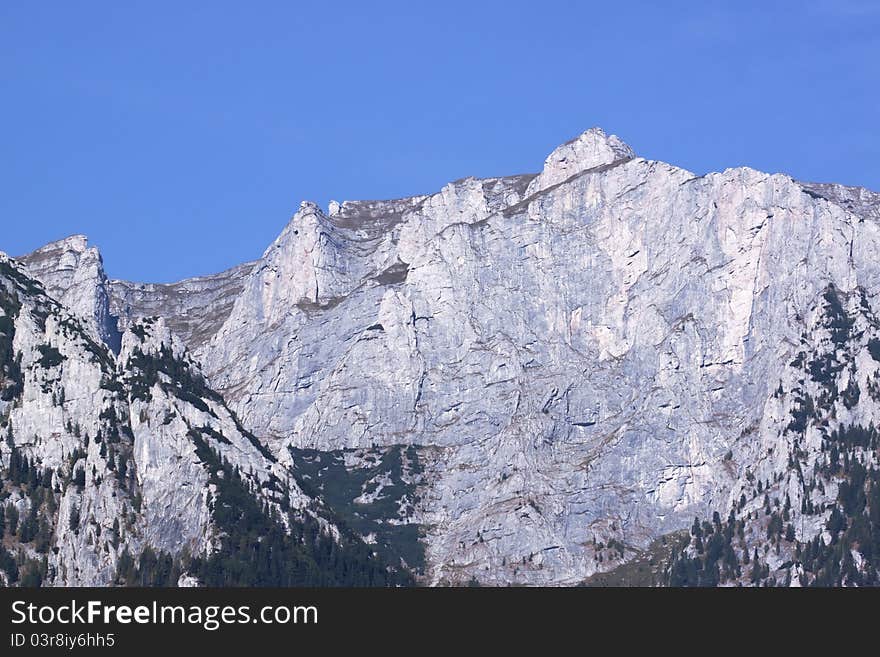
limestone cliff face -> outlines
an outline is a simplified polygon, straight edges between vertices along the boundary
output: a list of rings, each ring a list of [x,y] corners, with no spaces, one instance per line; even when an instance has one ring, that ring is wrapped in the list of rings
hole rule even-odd
[[[797,353],[809,314],[830,284],[844,296],[860,290],[873,308],[880,285],[880,196],[861,189],[798,182],[787,176],[741,168],[700,176],[674,166],[638,157],[621,139],[594,128],[552,152],[540,174],[453,182],[434,195],[391,201],[333,203],[327,213],[305,202],[263,257],[216,285],[175,289],[183,303],[141,286],[139,303],[174,327],[192,324],[208,305],[222,307],[204,330],[186,332],[186,343],[214,390],[285,467],[296,469],[299,450],[363,455],[368,450],[414,445],[422,468],[417,503],[395,522],[419,524],[424,529],[425,582],[572,584],[630,557],[638,549],[739,497],[747,467],[764,467],[758,445],[783,431],[767,417],[793,413],[772,397]],[[28,268],[63,297],[68,293],[50,264],[35,265],[29,256]],[[127,306],[134,284],[113,283],[111,308]],[[611,539],[625,546],[620,557],[597,559]],[[86,316],[92,307],[78,292],[74,310]]]
[[[3,319],[3,392],[0,406],[4,439],[0,459],[5,467],[3,489],[10,495],[6,502],[7,518],[12,505],[24,519],[36,501],[7,487],[14,451],[23,458],[37,462],[50,492],[51,550],[48,557],[48,579],[76,585],[107,582],[112,578],[117,554],[115,547],[134,537],[125,520],[132,503],[130,480],[115,465],[130,462],[131,436],[118,429],[118,416],[123,410],[122,398],[111,383],[115,374],[114,359],[108,348],[94,339],[95,324],[88,324],[93,307],[89,302],[82,316],[74,315],[45,293],[44,288],[22,272],[19,266],[0,253],[0,297]],[[38,559],[43,557],[32,546],[21,546],[26,556]],[[8,571],[2,577],[10,584]]]
[[[49,293],[83,320],[85,327],[92,336],[107,344],[114,351],[118,351],[121,337],[116,320],[110,310],[110,297],[109,282],[105,274],[101,256],[97,248],[88,246],[88,239],[82,235],[76,235],[51,243],[25,256],[22,261],[33,276],[43,282]]]
[[[283,457],[285,444],[326,450],[406,443],[430,448],[431,485],[419,511],[432,530],[426,541],[432,582],[476,576],[486,582],[572,583],[599,567],[589,546],[615,539],[637,547],[722,503],[739,475],[721,467],[722,456],[745,446],[798,336],[798,320],[830,281],[843,290],[878,290],[876,202],[870,194],[828,190],[744,168],[700,177],[671,165],[639,159],[617,139],[594,129],[551,154],[538,177],[454,183],[435,195],[395,206],[382,233],[357,233],[358,221],[305,206],[284,232],[308,234],[308,246],[282,239],[264,256],[265,267],[292,267],[292,275],[250,280],[225,324],[199,354],[211,378],[247,423]],[[305,299],[303,290],[315,291],[315,271],[327,277],[329,294]],[[322,268],[302,259],[314,243],[322,243]],[[277,314],[279,298],[287,304],[287,314]]]
[[[288,507],[304,513],[312,501],[253,437],[246,433],[220,396],[205,387],[198,367],[161,318],[146,318],[134,324],[122,337],[119,356],[96,339],[91,309],[78,315],[55,300],[40,283],[28,276],[21,264],[0,253],[0,433],[4,439],[0,451],[0,490],[5,514],[13,506],[22,523],[32,515],[35,530],[22,531],[9,538],[15,558],[40,570],[44,585],[107,585],[114,582],[122,554],[138,556],[146,547],[174,555],[210,555],[216,547],[217,532],[212,516],[216,490],[209,482],[210,466],[202,457],[207,449],[236,467],[254,495],[269,508]],[[0,579],[11,584],[10,572],[0,572]]]
[[[169,284],[145,284],[116,280],[110,281],[110,311],[116,318],[121,331],[144,317],[159,316],[165,318],[169,329],[188,346],[196,346],[209,339],[228,316],[235,298],[240,294],[243,281],[252,270],[254,263],[245,263],[224,272],[208,276],[192,278]]]

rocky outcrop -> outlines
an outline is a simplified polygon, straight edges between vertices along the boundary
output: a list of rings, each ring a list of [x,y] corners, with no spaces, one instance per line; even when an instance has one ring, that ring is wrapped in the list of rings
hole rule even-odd
[[[43,561],[42,580],[75,585],[104,584],[112,581],[118,556],[129,545],[136,550],[137,534],[129,521],[135,495],[132,477],[132,437],[128,430],[125,400],[115,380],[115,361],[111,351],[93,338],[95,326],[84,321],[92,318],[90,303],[82,317],[72,314],[45,292],[44,288],[24,273],[18,264],[0,253],[0,292],[4,299],[4,315],[14,321],[5,324],[7,338],[12,336],[10,358],[16,362],[20,384],[0,402],[0,424],[5,440],[0,455],[4,468],[2,486],[9,497],[5,507],[15,506],[21,519],[32,513],[43,529],[39,544],[21,538],[21,558]],[[89,294],[80,287],[78,299],[90,299]],[[29,496],[17,484],[27,484]]]
[[[543,170],[529,185],[525,196],[530,196],[559,184],[580,173],[605,167],[634,158],[635,154],[632,149],[615,135],[608,136],[601,128],[593,128],[555,149],[545,160]]]
[[[97,248],[88,246],[88,240],[83,234],[73,236],[48,244],[20,259],[27,269],[28,273],[45,285],[48,292],[70,310],[82,319],[85,327],[93,337],[103,342],[114,351],[118,352],[121,335],[117,326],[116,318],[110,310],[110,285],[103,268],[102,258]]]
[[[230,519],[241,510],[223,511],[231,502],[217,481],[235,479],[228,485],[239,506],[252,497],[249,521],[282,528],[305,522],[339,541],[341,535],[321,501],[307,495],[290,472],[243,426],[218,393],[211,390],[181,340],[172,334],[162,318],[141,318],[123,335],[118,356],[97,340],[83,318],[56,301],[39,282],[29,277],[23,265],[0,253],[0,436],[0,503],[5,517],[15,516],[22,524],[0,526],[9,539],[0,548],[0,576],[6,584],[96,586],[126,582],[121,570],[145,568],[161,553],[177,568],[187,567],[195,557],[204,562],[221,549],[234,553],[235,547],[225,544]],[[182,572],[181,580],[192,584],[197,578]]]
[[[196,350],[211,338],[228,316],[235,298],[240,294],[243,282],[253,268],[253,263],[246,263],[215,275],[192,278],[169,284],[148,284],[114,280],[110,284],[110,310],[118,319],[119,330],[124,330],[143,317],[161,316],[166,319],[169,328],[190,350]]]
[[[847,295],[830,284],[807,310],[800,322],[802,330],[793,359],[783,367],[774,391],[766,401],[760,421],[742,434],[740,449],[729,451],[721,465],[737,478],[726,501],[721,502],[712,517],[695,522],[687,536],[673,548],[673,558],[657,581],[669,585],[699,585],[872,586],[880,581],[876,529],[880,511],[880,441],[875,424],[880,408],[880,326],[864,288],[856,288]]]

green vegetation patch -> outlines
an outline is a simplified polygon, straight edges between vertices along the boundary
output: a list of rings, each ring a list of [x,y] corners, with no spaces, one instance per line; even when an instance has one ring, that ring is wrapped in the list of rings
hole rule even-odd
[[[290,448],[294,473],[304,491],[313,496],[322,498],[345,523],[361,536],[374,535],[376,542],[374,547],[390,561],[395,562],[401,559],[416,572],[422,572],[425,564],[424,545],[421,540],[422,526],[406,521],[418,499],[416,482],[423,470],[419,461],[417,448],[413,446],[393,446],[366,450],[344,450],[326,451]],[[346,454],[360,457],[361,464],[351,467],[346,466]]]

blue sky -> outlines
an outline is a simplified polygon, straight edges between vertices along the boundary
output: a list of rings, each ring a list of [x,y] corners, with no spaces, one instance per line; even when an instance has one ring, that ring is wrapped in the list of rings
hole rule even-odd
[[[137,280],[166,281],[216,271],[260,255],[303,200],[387,198],[433,192],[452,179],[537,171],[549,150],[595,124],[619,135],[642,156],[668,161],[701,173],[744,164],[809,180],[831,180],[880,190],[880,3],[863,0],[805,0],[801,2],[478,2],[152,2],[0,3],[0,249],[16,255],[72,233],[84,233],[101,248],[110,276]]]

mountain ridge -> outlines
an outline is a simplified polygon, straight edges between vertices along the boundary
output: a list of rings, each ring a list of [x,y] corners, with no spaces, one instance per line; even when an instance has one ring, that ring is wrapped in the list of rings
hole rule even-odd
[[[212,389],[283,468],[313,477],[364,535],[423,564],[422,581],[429,584],[576,584],[626,565],[660,538],[690,527],[692,519],[735,510],[747,476],[759,461],[754,439],[782,451],[789,417],[803,414],[794,395],[780,406],[773,396],[802,340],[804,316],[820,322],[813,308],[831,286],[846,298],[860,288],[869,307],[876,306],[880,269],[873,256],[880,247],[880,196],[865,189],[813,183],[741,167],[701,176],[665,163],[640,158],[617,138],[594,128],[551,152],[540,174],[455,181],[434,194],[389,201],[332,202],[326,212],[306,201],[259,260],[228,271],[163,287],[110,282],[94,268],[83,278],[103,287],[120,330],[147,310],[177,329]],[[42,260],[42,275],[61,297],[73,288]],[[80,313],[93,313],[92,296],[73,297]],[[767,467],[766,476],[784,477],[788,462]],[[360,505],[369,500],[375,510],[359,520]],[[866,418],[874,412],[866,396],[861,400]],[[828,444],[813,439],[810,456]],[[825,419],[809,417],[800,432]]]
[[[880,219],[880,193],[864,186],[850,186],[835,182],[819,182],[801,181],[782,172],[767,173],[746,165],[740,165],[706,173],[701,175],[693,174],[695,179],[713,175],[724,175],[740,171],[769,175],[779,175],[787,177],[807,190],[834,204],[849,208],[858,200],[863,201],[860,209],[877,212]],[[615,134],[607,135],[603,129],[597,126],[589,129],[559,146],[545,159],[545,168],[553,165],[553,159],[565,158],[563,153],[579,143],[596,137],[604,142],[598,149],[613,153],[611,157],[593,154],[592,166],[582,165],[573,175],[577,175],[588,169],[638,157],[634,150]],[[429,198],[430,193],[396,198],[330,201],[324,214],[331,218],[338,216],[362,217],[377,213],[385,217],[389,215],[389,208],[410,207]],[[218,272],[188,276],[172,282],[154,283],[113,278],[109,279],[112,284],[129,287],[145,286],[158,288],[180,286],[235,274],[254,266],[260,259],[234,264]],[[24,255],[14,256],[15,260],[26,261],[43,252],[61,249],[69,244],[82,253],[86,251],[89,237],[81,233],[73,233],[68,236],[51,241]],[[508,180],[525,181],[526,187],[542,174],[538,172],[483,178],[466,177],[451,181],[450,186],[469,180],[492,183]],[[320,207],[312,201],[304,200],[300,203]],[[91,246],[96,252],[100,256],[100,247]],[[400,213],[391,211],[392,216]]]

